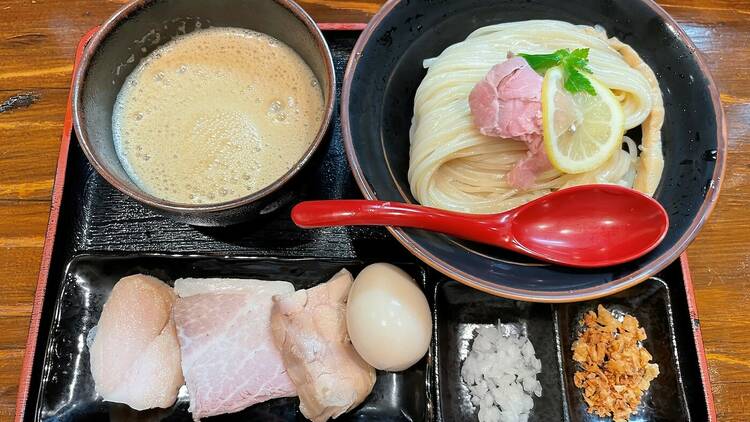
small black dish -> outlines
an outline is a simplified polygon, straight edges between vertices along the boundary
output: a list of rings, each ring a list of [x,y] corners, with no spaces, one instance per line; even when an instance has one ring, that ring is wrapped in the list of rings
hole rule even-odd
[[[582,329],[581,321],[587,312],[596,310],[599,303],[615,314],[628,314],[634,316],[646,332],[647,338],[642,344],[653,356],[652,362],[659,364],[660,373],[643,396],[642,403],[630,420],[659,421],[687,421],[691,419],[682,372],[680,365],[670,293],[667,284],[659,279],[652,279],[633,288],[616,295],[596,301],[561,305],[559,309],[560,332],[563,333],[560,342],[563,352],[563,366],[570,392],[567,397],[572,420],[597,421],[601,419],[587,412],[582,393],[573,383],[573,377],[579,366],[572,358],[571,348]]]
[[[670,227],[665,239],[654,251],[630,263],[601,269],[585,270],[546,265],[516,254],[456,240],[447,236],[413,229],[390,228],[391,233],[412,253],[437,270],[460,282],[492,294],[520,300],[547,302],[579,301],[613,294],[641,281],[663,269],[684,251],[707,219],[716,202],[724,166],[726,145],[726,130],[718,93],[705,64],[693,44],[672,18],[652,0],[611,1],[593,0],[560,1],[556,0],[501,0],[489,2],[481,0],[390,0],[373,18],[354,48],[344,79],[341,116],[345,146],[356,181],[367,199],[416,202],[411,194],[407,177],[409,158],[409,136],[415,92],[426,72],[422,60],[439,55],[446,47],[463,40],[477,28],[493,24],[534,19],[551,19],[604,27],[608,33],[631,45],[654,70],[661,86],[666,113],[662,136],[665,165],[663,175],[655,197],[669,213]]]
[[[541,372],[536,376],[542,387],[543,397],[533,397],[534,407],[529,421],[563,421],[566,413],[563,384],[564,375],[560,360],[561,353],[556,322],[552,306],[548,304],[525,302],[502,299],[473,290],[454,281],[439,284],[435,291],[435,312],[438,319],[435,332],[435,360],[437,401],[442,421],[467,421],[476,419],[476,412],[467,385],[461,381],[461,368],[470,351],[479,328],[501,323],[515,327],[530,340],[535,349],[536,356],[542,363]]]

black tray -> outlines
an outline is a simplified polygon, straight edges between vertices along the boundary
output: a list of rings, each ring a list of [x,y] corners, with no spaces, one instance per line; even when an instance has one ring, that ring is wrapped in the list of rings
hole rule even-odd
[[[68,117],[61,152],[44,257],[19,392],[17,420],[71,421],[76,420],[190,420],[184,394],[172,409],[135,412],[122,405],[103,402],[94,393],[85,341],[89,329],[95,325],[112,284],[125,275],[143,271],[169,282],[179,277],[222,276],[288,279],[301,288],[323,281],[343,265],[356,273],[364,264],[379,261],[395,262],[422,282],[433,310],[435,329],[429,355],[410,370],[397,374],[379,373],[375,389],[366,402],[342,420],[382,420],[443,421],[476,420],[458,371],[476,327],[501,321],[516,324],[527,332],[543,364],[543,396],[536,399],[531,421],[590,421],[601,420],[586,413],[580,392],[572,385],[573,366],[570,349],[578,318],[598,303],[631,312],[641,321],[650,338],[645,342],[662,372],[649,390],[636,420],[656,421],[716,420],[713,406],[687,266],[676,262],[656,277],[616,296],[598,301],[564,305],[529,304],[493,297],[446,279],[411,256],[384,229],[360,227],[299,230],[289,219],[289,209],[282,209],[262,220],[227,229],[199,228],[175,223],[132,201],[106,183],[88,164],[72,133]],[[322,160],[312,164],[310,182],[296,199],[361,198],[348,168],[336,116]],[[278,399],[211,420],[301,420],[296,399]],[[340,82],[358,31],[326,31]]]

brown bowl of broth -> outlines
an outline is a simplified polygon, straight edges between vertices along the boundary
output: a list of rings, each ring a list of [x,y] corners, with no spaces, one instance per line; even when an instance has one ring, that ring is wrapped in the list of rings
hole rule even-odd
[[[221,226],[239,223],[274,211],[292,201],[303,168],[313,157],[326,135],[335,99],[335,79],[331,53],[318,27],[299,5],[289,0],[139,0],[122,7],[100,28],[88,45],[75,76],[73,98],[74,125],[81,148],[96,171],[117,189],[139,202],[180,221],[199,226]]]

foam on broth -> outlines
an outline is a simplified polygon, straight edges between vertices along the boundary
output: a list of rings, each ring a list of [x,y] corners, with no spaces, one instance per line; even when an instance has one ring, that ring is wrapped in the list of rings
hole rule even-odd
[[[228,28],[212,28],[194,32],[171,41],[153,52],[143,60],[127,79],[118,95],[113,112],[113,133],[117,154],[129,176],[144,190],[157,197],[180,203],[218,203],[242,197],[262,189],[281,177],[298,162],[315,138],[324,114],[324,101],[321,88],[311,69],[298,54],[285,44],[268,35],[244,29]]]

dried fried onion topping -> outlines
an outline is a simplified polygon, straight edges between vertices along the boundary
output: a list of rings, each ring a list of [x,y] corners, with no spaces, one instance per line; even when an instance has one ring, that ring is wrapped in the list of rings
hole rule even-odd
[[[615,422],[626,422],[639,405],[644,392],[649,388],[650,383],[659,373],[658,365],[651,363],[652,355],[639,343],[646,339],[645,330],[639,326],[638,319],[626,314],[621,322],[600,304],[595,312],[590,310],[583,318],[584,329],[572,347],[574,360],[580,364],[580,369],[574,375],[574,384],[582,390],[584,399],[588,406],[588,412],[603,417],[612,417]]]

